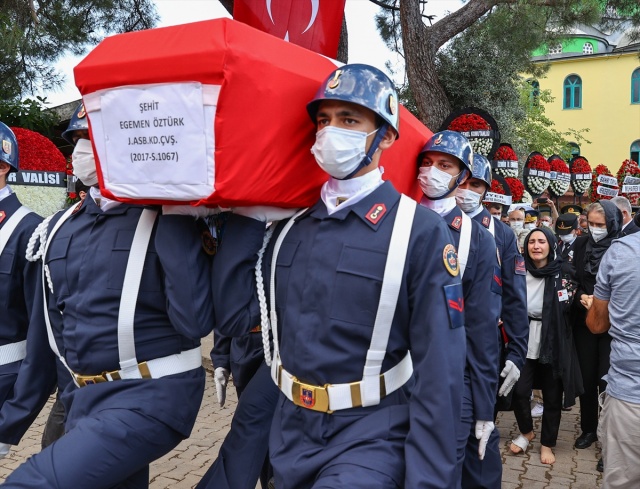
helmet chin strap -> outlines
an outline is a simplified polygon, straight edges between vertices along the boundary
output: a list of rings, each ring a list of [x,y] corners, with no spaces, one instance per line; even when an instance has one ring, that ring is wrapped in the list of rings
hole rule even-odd
[[[377,131],[375,136],[370,147],[365,156],[356,169],[348,175],[340,180],[345,180],[350,179],[362,169],[370,164],[372,161],[373,156],[383,138],[386,134],[389,124],[385,122],[378,128],[375,130]]]
[[[456,179],[455,184],[448,192],[443,195],[439,197],[432,198],[427,196],[427,198],[433,201],[435,201],[443,199],[449,197],[452,193],[456,191],[458,187],[462,182],[462,181],[466,175],[468,170],[467,171],[466,169],[461,171],[461,172]]]

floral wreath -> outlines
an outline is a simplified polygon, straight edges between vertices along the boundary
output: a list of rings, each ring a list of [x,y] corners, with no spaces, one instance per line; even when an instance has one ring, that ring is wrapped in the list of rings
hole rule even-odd
[[[556,197],[561,197],[566,193],[570,186],[571,176],[569,168],[565,161],[559,155],[552,155],[549,159],[551,177],[550,180],[549,189],[552,195]]]
[[[590,201],[593,202],[600,200],[608,200],[618,195],[619,191],[618,187],[617,180],[612,174],[608,167],[602,164],[596,166],[592,174],[592,184],[590,194]]]
[[[38,133],[24,128],[12,127],[17,140],[19,152],[19,164],[20,172],[66,172],[67,162],[64,156],[51,140]],[[26,185],[11,183],[11,187],[22,203],[38,214],[44,217],[51,215],[64,207],[66,198],[66,183],[62,186]]]
[[[495,154],[492,162],[492,166],[496,174],[506,177],[518,178],[518,157],[509,143],[501,143]]]
[[[491,186],[489,190],[485,195],[483,203],[487,204],[492,203],[497,203],[506,206],[511,205],[513,199],[512,198],[511,190],[505,179],[500,175],[494,174],[491,182]]]
[[[592,170],[586,158],[581,156],[577,156],[570,162],[571,181],[570,183],[573,190],[576,195],[581,196],[590,188],[592,181]]]
[[[525,187],[519,179],[511,177],[507,177],[505,180],[510,190],[512,198],[513,203],[520,203],[524,202],[523,198],[526,192]]]
[[[634,160],[626,159],[622,164],[616,175],[617,176],[618,184],[622,192],[629,200],[632,205],[638,205],[640,202],[640,193],[628,190],[636,190],[636,188],[639,184],[638,180],[640,180],[640,168]]]
[[[532,196],[540,196],[548,187],[550,182],[551,174],[550,175],[551,168],[549,163],[540,152],[533,152],[528,156],[523,173],[523,178],[526,189]]]
[[[484,156],[491,161],[500,141],[500,135],[496,121],[490,114],[480,108],[468,107],[451,113],[441,126],[440,131],[445,130],[449,130],[458,132],[465,136],[469,141],[474,152]]]

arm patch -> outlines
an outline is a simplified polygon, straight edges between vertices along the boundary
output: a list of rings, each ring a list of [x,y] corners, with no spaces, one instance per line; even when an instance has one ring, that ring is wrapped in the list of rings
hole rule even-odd
[[[458,284],[443,285],[451,329],[458,328],[464,326],[464,298],[462,285],[458,283]]]

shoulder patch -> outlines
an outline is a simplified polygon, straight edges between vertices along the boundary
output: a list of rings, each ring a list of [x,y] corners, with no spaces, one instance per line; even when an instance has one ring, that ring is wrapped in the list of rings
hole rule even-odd
[[[367,213],[365,217],[373,224],[377,224],[382,217],[386,212],[386,205],[383,203],[378,203],[373,206]]]
[[[492,219],[488,216],[484,216],[482,220],[482,224],[487,228],[489,228],[490,224],[490,219]]]
[[[515,273],[519,275],[526,275],[526,270],[524,258],[520,255],[515,256]]]
[[[462,219],[460,216],[456,216],[452,221],[450,225],[454,228],[454,229],[459,230],[462,224]]]
[[[443,250],[443,261],[446,269],[450,275],[454,276],[458,276],[459,272],[459,267],[457,253],[454,246],[451,244],[447,244]]]
[[[459,328],[464,326],[464,300],[462,284],[458,283],[443,286],[447,307],[451,329]]]
[[[2,223],[6,217],[6,213],[4,211],[0,211],[0,223]]]
[[[212,235],[210,231],[206,228],[201,234],[202,245],[203,249],[207,254],[212,256],[216,254],[218,245],[217,241]]]
[[[502,295],[502,287],[503,281],[502,283],[501,269],[499,266],[495,266],[491,286],[491,291],[499,295]]]

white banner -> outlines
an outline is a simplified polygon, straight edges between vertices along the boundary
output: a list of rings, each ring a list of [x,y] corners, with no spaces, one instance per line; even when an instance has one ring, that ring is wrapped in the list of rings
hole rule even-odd
[[[613,189],[599,185],[596,190],[596,193],[603,196],[607,196],[614,197],[618,195],[618,189]]]
[[[592,178],[592,174],[590,173],[576,173],[578,174],[573,174],[574,179],[577,180],[591,180]]]
[[[623,185],[622,189],[622,193],[628,194],[629,193],[640,193],[640,185]]]
[[[489,203],[498,203],[504,205],[511,205],[512,201],[512,197],[505,195],[491,192],[487,192],[483,201]]]
[[[552,171],[550,175],[550,179],[553,180],[561,181],[566,182],[570,182],[570,178],[571,178],[569,173],[565,173]]]
[[[21,170],[17,172],[8,173],[6,180],[9,184],[33,186],[56,187],[63,187],[67,186],[66,176],[67,176],[65,172],[51,172],[43,171]]]
[[[518,161],[516,160],[495,160],[494,162],[496,168],[500,168],[517,169],[518,167]]]
[[[618,182],[616,178],[611,176],[603,175],[598,175],[597,180],[598,183],[601,183],[607,185],[614,186],[618,186]]]
[[[628,176],[626,176],[623,182],[623,185],[639,185],[640,183],[640,178],[636,177]]]

